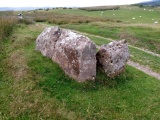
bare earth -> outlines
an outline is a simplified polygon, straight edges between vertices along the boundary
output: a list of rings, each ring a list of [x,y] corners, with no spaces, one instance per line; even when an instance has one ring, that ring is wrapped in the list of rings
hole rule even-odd
[[[140,64],[129,60],[127,63],[129,65],[136,68],[137,69],[142,71],[147,74],[156,78],[160,80],[160,74],[157,73],[152,71],[151,68],[147,67],[143,65],[140,65]]]

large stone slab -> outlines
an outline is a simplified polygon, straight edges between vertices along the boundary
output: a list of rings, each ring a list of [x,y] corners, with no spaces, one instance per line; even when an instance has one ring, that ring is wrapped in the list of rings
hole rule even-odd
[[[97,65],[101,70],[105,72],[108,77],[113,78],[117,76],[125,70],[125,67],[127,62],[129,58],[129,51],[127,41],[123,40],[121,41],[114,41],[108,44],[104,45],[102,45],[97,53]]]
[[[80,82],[83,82],[87,80],[91,80],[95,79],[96,75],[96,47],[94,43],[88,38],[84,36],[66,29],[61,29],[58,27],[49,27],[51,28],[46,28],[38,37],[36,41],[36,50],[40,51],[43,55],[48,57],[60,65],[60,67],[64,70],[66,74]]]

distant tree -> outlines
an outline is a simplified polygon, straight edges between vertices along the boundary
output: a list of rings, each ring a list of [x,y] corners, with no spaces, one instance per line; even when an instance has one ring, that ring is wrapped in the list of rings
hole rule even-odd
[[[138,7],[142,8],[144,6],[142,4]]]
[[[48,8],[44,11],[48,11],[50,9]]]

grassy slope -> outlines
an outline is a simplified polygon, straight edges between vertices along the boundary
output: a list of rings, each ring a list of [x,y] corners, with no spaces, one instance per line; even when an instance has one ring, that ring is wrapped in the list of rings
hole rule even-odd
[[[85,12],[87,11],[76,9],[58,9],[50,10],[50,12],[52,12],[64,14],[78,15],[94,17],[100,17],[104,18],[115,19],[120,20],[126,23],[144,23],[151,24],[155,21],[160,21],[159,15],[160,13],[159,9],[149,8],[145,8],[147,10],[144,10],[144,8],[137,8],[136,6],[123,6],[118,10],[111,10],[103,11],[103,15],[101,17],[101,11]],[[134,20],[131,18],[135,17],[136,19]],[[150,10],[155,10],[153,11],[148,11]],[[154,21],[152,20],[153,18],[154,20]],[[139,17],[140,16],[142,17]]]
[[[0,118],[23,119],[38,119],[42,118],[47,119],[112,119],[160,119],[160,108],[159,110],[160,102],[160,81],[141,72],[129,66],[127,66],[125,73],[113,80],[109,80],[104,74],[98,71],[97,77],[95,82],[78,83],[66,76],[63,71],[59,68],[57,64],[53,62],[49,59],[42,56],[39,52],[35,51],[35,40],[37,36],[44,28],[44,26],[31,25],[27,26],[23,25],[19,25],[12,36],[4,44],[5,48],[1,53],[2,62],[0,64],[1,68],[0,83]]]

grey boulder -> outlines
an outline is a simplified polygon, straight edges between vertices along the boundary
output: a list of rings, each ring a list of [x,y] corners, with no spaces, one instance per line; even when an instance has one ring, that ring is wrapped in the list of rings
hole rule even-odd
[[[127,41],[123,40],[121,41],[114,41],[108,44],[104,45],[103,45],[99,48],[99,52],[98,50],[96,57],[97,55],[97,65],[108,77],[113,78],[117,76],[122,73],[125,69],[126,64],[129,58],[129,51]]]
[[[65,71],[65,73],[79,82],[83,82],[87,80],[94,80],[96,76],[96,47],[94,43],[88,38],[84,36],[67,29],[62,29],[56,26],[57,27],[51,27],[47,28],[37,37],[36,42],[36,50],[40,51],[43,55],[49,57],[50,59],[51,57],[54,62],[58,63],[61,68]]]

